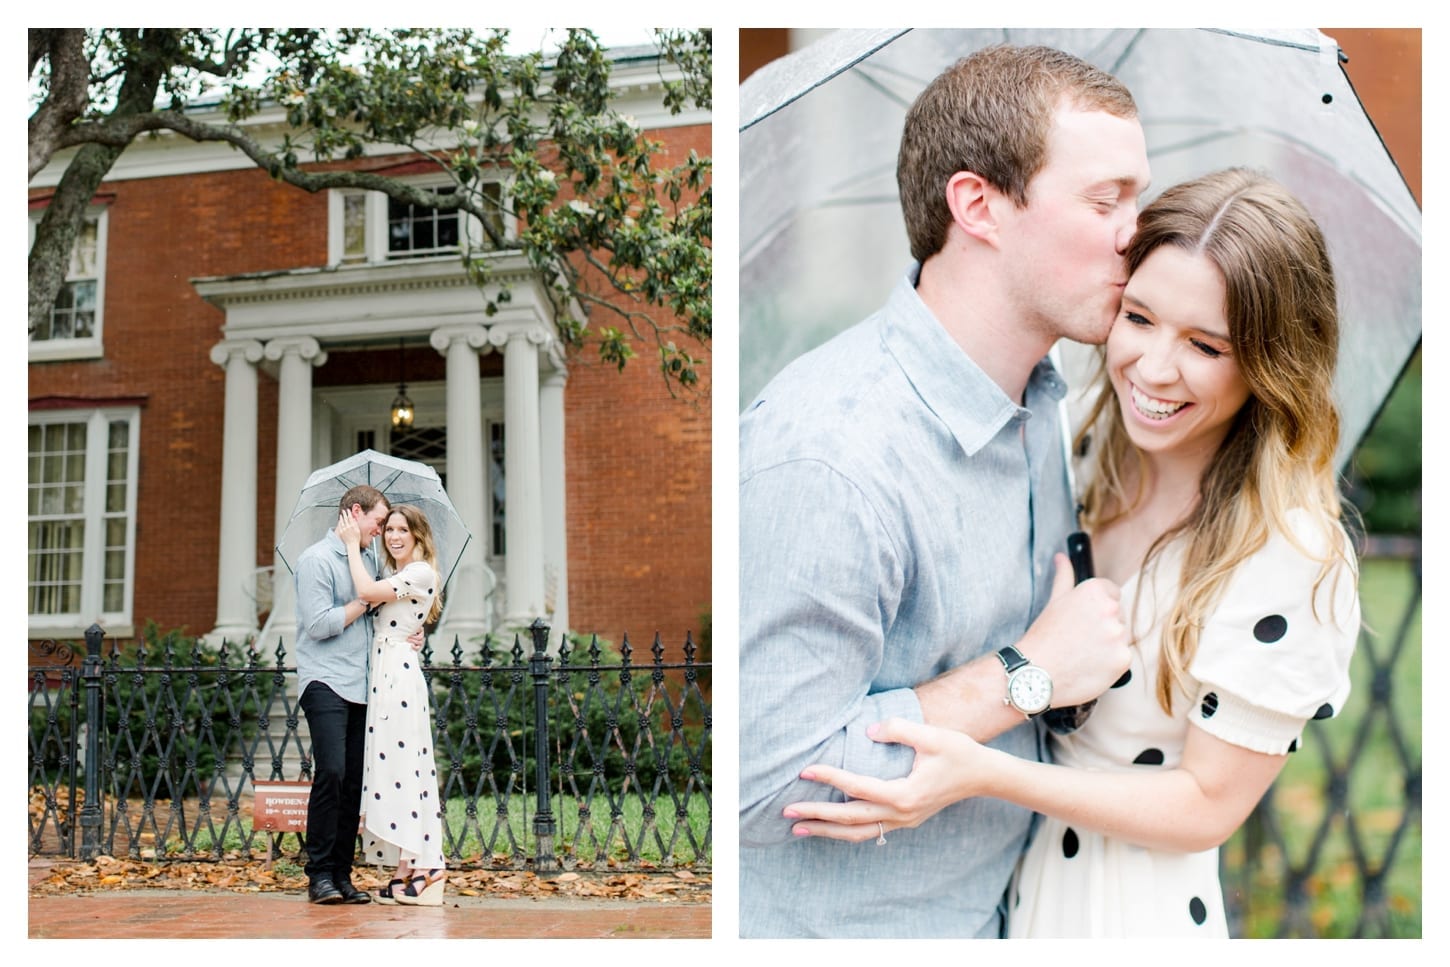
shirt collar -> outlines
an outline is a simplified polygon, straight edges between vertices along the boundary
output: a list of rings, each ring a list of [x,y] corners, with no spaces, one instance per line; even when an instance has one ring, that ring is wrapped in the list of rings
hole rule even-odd
[[[894,357],[924,404],[942,420],[968,455],[978,452],[1008,423],[1025,421],[1031,417],[1031,410],[1015,404],[951,337],[915,291],[921,265],[914,263],[888,298],[883,337],[886,349]],[[1066,396],[1066,383],[1046,357],[1035,366],[1026,389],[1027,406],[1053,404]]]

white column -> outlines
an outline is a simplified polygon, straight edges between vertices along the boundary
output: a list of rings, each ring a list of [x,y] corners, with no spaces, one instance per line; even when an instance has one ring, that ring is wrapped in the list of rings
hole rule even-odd
[[[566,370],[556,369],[547,372],[542,381],[540,391],[540,415],[541,493],[546,599],[552,586],[551,645],[557,643],[564,632],[569,630],[567,551],[564,392],[568,374]]]
[[[545,615],[544,592],[544,556],[542,519],[539,374],[539,350],[550,338],[541,325],[514,327],[494,326],[489,335],[492,342],[504,345],[505,482],[506,486],[506,618],[510,626],[524,626]]]
[[[255,593],[257,517],[257,364],[263,353],[261,343],[251,340],[228,340],[214,346],[209,353],[213,363],[225,368],[224,431],[219,512],[217,613],[216,626],[209,637],[216,646],[224,639],[237,644],[257,633],[255,604],[248,591]]]
[[[494,581],[485,561],[489,527],[485,515],[483,430],[479,350],[488,348],[487,334],[482,326],[470,325],[438,329],[430,334],[430,344],[446,358],[447,492],[472,537],[446,591],[447,622],[439,631],[447,649],[456,635],[464,644],[492,629],[487,608]]]
[[[278,362],[278,403],[275,495],[273,545],[279,543],[303,485],[311,472],[312,430],[312,368],[326,362],[327,355],[312,337],[270,339],[265,348],[266,359]],[[295,590],[291,572],[280,557],[274,557],[274,599],[271,637],[280,636],[288,647],[295,637]]]

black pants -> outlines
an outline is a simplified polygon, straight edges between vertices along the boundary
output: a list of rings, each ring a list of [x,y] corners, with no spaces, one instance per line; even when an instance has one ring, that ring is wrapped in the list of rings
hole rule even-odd
[[[349,876],[356,853],[363,772],[367,705],[343,700],[325,684],[316,681],[309,683],[300,700],[310,731],[314,754],[313,777],[308,809],[306,844],[308,860],[305,870],[310,880],[326,873],[342,880]]]

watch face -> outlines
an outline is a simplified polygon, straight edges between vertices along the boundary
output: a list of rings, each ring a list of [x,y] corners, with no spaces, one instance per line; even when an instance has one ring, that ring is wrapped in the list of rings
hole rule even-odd
[[[1050,676],[1041,669],[1030,665],[1016,672],[1009,680],[1008,691],[1012,704],[1025,714],[1037,714],[1047,709],[1051,700],[1052,686]]]

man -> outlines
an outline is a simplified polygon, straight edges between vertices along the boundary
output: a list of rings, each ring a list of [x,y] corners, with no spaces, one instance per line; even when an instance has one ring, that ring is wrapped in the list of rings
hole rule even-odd
[[[366,604],[355,594],[345,544],[333,529],[299,556],[296,573],[298,689],[312,739],[314,754],[313,778],[307,816],[308,900],[316,904],[369,903],[371,895],[354,887],[350,879],[359,822],[366,721],[367,657],[372,635]],[[346,491],[338,509],[358,522],[365,566],[375,574],[376,564],[369,544],[379,534],[391,509],[381,492],[365,484]]]
[[[969,56],[932,81],[907,114],[898,161],[899,189],[915,262],[880,312],[788,366],[753,402],[741,420],[741,926],[744,936],[1000,936],[1004,889],[1029,832],[1031,813],[998,801],[975,799],[950,806],[913,830],[880,830],[876,845],[796,837],[782,811],[789,802],[827,798],[834,790],[799,778],[803,767],[822,762],[886,779],[907,775],[914,759],[910,747],[873,743],[864,730],[892,716],[954,728],[1019,756],[1041,754],[1033,697],[1006,689],[1020,657],[1051,680],[1051,706],[1077,705],[1103,692],[1128,665],[1128,646],[1114,585],[1099,578],[1075,587],[1062,550],[1072,519],[1056,411],[1066,387],[1044,356],[1059,337],[1102,343],[1116,314],[1125,277],[1122,258],[1150,172],[1132,97],[1116,79],[1070,55],[1044,48],[997,47]]]

